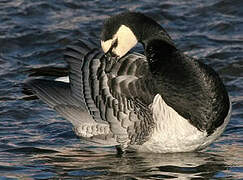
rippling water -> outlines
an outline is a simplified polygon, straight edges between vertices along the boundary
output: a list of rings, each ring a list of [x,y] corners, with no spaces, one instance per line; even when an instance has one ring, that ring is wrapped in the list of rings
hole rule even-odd
[[[161,1],[151,0],[107,0],[97,1],[85,0],[81,1],[69,0],[0,0],[0,179],[53,179],[57,178],[112,179],[172,179],[176,178],[183,179],[243,179],[243,40],[243,0],[165,0]],[[64,48],[74,40],[88,37],[94,40],[99,38],[100,30],[103,20],[109,16],[127,10],[134,10],[145,13],[159,22],[170,34],[179,48],[187,54],[201,59],[218,71],[225,84],[233,102],[233,111],[232,118],[224,134],[213,144],[203,152],[179,154],[126,154],[122,156],[116,155],[115,148],[100,148],[90,147],[76,137],[72,130],[71,124],[50,109],[45,104],[22,93],[22,84],[29,76],[40,74],[39,69],[46,73],[59,75],[66,73],[62,53]]]

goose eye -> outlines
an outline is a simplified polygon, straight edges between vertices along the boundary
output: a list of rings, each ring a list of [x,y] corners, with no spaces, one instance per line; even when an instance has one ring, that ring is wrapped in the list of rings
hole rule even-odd
[[[108,55],[112,57],[115,57],[116,55],[113,51],[113,49],[117,47],[118,43],[118,41],[116,38],[112,43],[111,47],[110,48],[107,52],[107,53],[104,54]]]
[[[113,43],[111,47],[112,49],[117,47],[118,43],[118,39],[116,38]]]

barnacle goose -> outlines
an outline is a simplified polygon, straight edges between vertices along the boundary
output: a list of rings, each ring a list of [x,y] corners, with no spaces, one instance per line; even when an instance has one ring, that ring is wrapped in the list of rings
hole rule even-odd
[[[163,28],[152,19],[140,13],[132,12],[125,12],[106,19],[101,35],[101,44],[102,50],[91,42],[84,42],[80,40],[66,49],[65,59],[69,66],[70,83],[40,79],[30,80],[27,84],[38,97],[72,123],[76,134],[82,138],[101,146],[117,146],[123,151],[128,150],[142,152],[168,153],[173,152],[189,152],[203,149],[220,136],[228,123],[231,115],[231,103],[224,85],[218,75],[212,68],[193,58],[187,56],[177,49],[171,38]],[[144,46],[144,55],[129,51],[139,42]]]

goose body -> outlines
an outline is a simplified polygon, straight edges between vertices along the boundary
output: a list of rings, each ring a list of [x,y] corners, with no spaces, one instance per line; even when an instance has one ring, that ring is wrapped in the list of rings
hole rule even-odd
[[[27,83],[36,95],[72,123],[76,134],[89,142],[93,142],[97,145],[106,146],[119,146],[123,151],[128,150],[143,152],[154,152],[159,153],[196,151],[204,148],[213,142],[216,138],[220,136],[228,123],[231,115],[231,104],[226,90],[218,75],[213,69],[197,60],[185,55],[176,48],[170,37],[162,27],[150,18],[140,13],[127,12],[111,17],[105,22],[101,37],[101,46],[103,51],[94,43],[80,41],[68,47],[65,53],[65,59],[69,66],[69,83],[65,82],[45,80],[32,80]],[[127,52],[140,41],[144,47],[145,55]]]

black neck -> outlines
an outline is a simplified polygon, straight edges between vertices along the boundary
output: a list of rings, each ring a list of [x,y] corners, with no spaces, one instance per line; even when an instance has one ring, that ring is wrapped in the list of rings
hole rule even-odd
[[[217,73],[208,66],[196,60],[185,55],[175,48],[173,44],[162,36],[158,34],[157,36],[153,36],[152,38],[143,40],[142,43],[144,44],[145,54],[147,58],[152,78],[156,86],[154,89],[154,94],[160,94],[165,102],[184,118],[189,120],[189,122],[200,130],[206,130],[209,135],[213,133],[224,121],[229,109],[229,101],[226,89],[225,88]]]
[[[145,54],[147,58],[149,64],[150,70],[153,75],[158,75],[162,73],[161,70],[166,68],[167,66],[171,66],[175,58],[175,53],[176,55],[177,50],[174,45],[167,40],[159,38],[151,38],[153,39],[145,40],[144,42]]]

